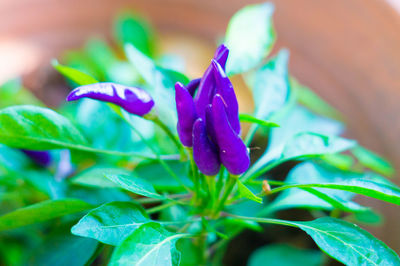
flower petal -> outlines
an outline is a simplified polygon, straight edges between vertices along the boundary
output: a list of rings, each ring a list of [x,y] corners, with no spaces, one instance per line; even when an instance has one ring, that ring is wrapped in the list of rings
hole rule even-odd
[[[224,70],[225,70],[225,67],[226,63],[229,53],[229,49],[223,44],[221,44],[217,49],[214,55],[214,59],[221,65]]]
[[[201,118],[198,118],[194,124],[193,129],[193,157],[195,162],[199,169],[204,175],[211,176],[215,175],[219,172],[220,168],[220,162],[216,148],[214,144],[208,138],[205,124]]]
[[[226,111],[229,121],[231,126],[238,135],[240,135],[241,129],[239,118],[239,108],[237,99],[234,90],[233,86],[222,67],[216,60],[212,60],[213,72],[216,83],[216,93],[220,94],[227,106]]]
[[[177,111],[178,119],[177,129],[179,137],[183,145],[188,147],[192,147],[192,135],[193,125],[197,117],[194,103],[192,97],[187,90],[181,83],[177,82],[175,85],[175,98]]]
[[[78,87],[71,92],[67,97],[67,101],[74,101],[83,98],[89,98],[102,101],[113,103],[120,106],[128,112],[137,115],[142,116],[150,112],[154,105],[154,102],[150,95],[145,91],[139,88],[135,87],[130,87],[114,83],[96,83],[92,84]]]
[[[211,104],[213,97],[216,92],[216,87],[212,64],[210,64],[203,75],[201,79],[200,83],[198,87],[198,92],[194,99],[197,112],[199,116],[204,119],[205,117],[205,109],[208,104]],[[227,47],[222,44],[217,49],[215,53],[214,58],[221,66],[225,67],[225,66],[229,51]]]
[[[221,95],[217,94],[213,98],[212,108],[213,124],[214,122],[215,133],[219,150],[219,156],[222,163],[227,169],[231,174],[238,175],[243,173],[249,168],[250,162],[249,152],[248,152],[247,148],[238,134],[234,131],[229,123],[227,115],[225,109],[226,109]]]
[[[209,137],[214,144],[218,143],[217,142],[215,131],[215,128],[212,113],[212,106],[210,103],[206,108],[206,112],[205,119],[206,129]]]
[[[192,96],[194,96],[196,91],[199,86],[201,79],[202,78],[196,78],[198,79],[194,79],[189,82],[186,86],[186,87],[188,91],[191,95]]]

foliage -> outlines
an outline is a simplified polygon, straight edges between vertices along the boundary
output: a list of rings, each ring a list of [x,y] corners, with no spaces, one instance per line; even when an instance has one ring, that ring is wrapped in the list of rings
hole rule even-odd
[[[353,200],[357,194],[400,205],[400,189],[386,178],[393,175],[393,168],[385,159],[342,136],[344,129],[339,112],[290,75],[288,68],[289,52],[284,50],[267,59],[276,38],[272,22],[273,4],[265,3],[245,7],[233,16],[226,31],[225,44],[230,50],[227,65],[227,74],[243,76],[253,95],[255,106],[253,114],[239,114],[240,121],[251,125],[244,137],[247,147],[268,146],[243,175],[233,176],[223,167],[216,176],[203,176],[194,162],[192,150],[180,144],[176,131],[177,115],[174,86],[177,81],[187,85],[189,78],[161,59],[156,50],[156,35],[150,25],[135,13],[123,13],[117,18],[114,28],[115,46],[94,38],[80,51],[69,51],[60,62],[54,61],[53,65],[72,87],[102,82],[114,82],[145,89],[154,100],[156,110],[142,117],[133,115],[116,105],[87,99],[62,106],[56,111],[49,109],[16,81],[11,81],[0,87],[1,104],[0,117],[0,238],[0,265],[44,265],[88,265],[95,260],[100,264],[122,265],[220,265],[228,243],[245,230],[253,230],[268,237],[271,233],[270,226],[285,226],[300,229],[315,241],[315,246],[303,246],[296,241],[289,243],[270,243],[255,250],[248,260],[248,265],[296,265],[300,261],[308,265],[322,265],[326,259],[316,246],[331,257],[348,265],[400,265],[399,256],[381,241],[353,223],[376,219],[377,213]],[[20,149],[49,152],[53,160],[49,166],[38,165]],[[279,219],[282,211],[296,208],[307,211],[309,219],[305,221]]]

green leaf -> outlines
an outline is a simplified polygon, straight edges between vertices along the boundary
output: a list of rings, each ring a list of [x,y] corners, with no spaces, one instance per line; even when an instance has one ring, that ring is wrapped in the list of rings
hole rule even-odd
[[[351,170],[355,163],[353,157],[349,155],[345,154],[341,154],[335,153],[337,154],[328,154],[321,157],[321,160],[333,166],[342,170]]]
[[[215,227],[221,227],[221,229],[226,235],[231,236],[236,235],[237,232],[242,230],[245,229],[249,229],[258,232],[263,232],[263,227],[259,224],[253,221],[244,220],[228,217],[218,222],[217,226]]]
[[[295,78],[291,77],[290,81],[292,89],[297,91],[296,93],[299,103],[305,106],[312,111],[318,114],[335,119],[339,120],[343,120],[341,115],[336,109],[331,106],[310,89],[300,84]]]
[[[307,249],[302,249],[286,244],[270,244],[257,249],[257,250],[252,253],[250,257],[247,265],[250,266],[271,265],[288,266],[298,266],[301,261],[301,265],[314,266],[318,266],[323,264],[323,254],[317,250]]]
[[[385,201],[395,204],[400,205],[400,188],[384,184],[361,178],[354,178],[352,179],[345,180],[338,182],[327,183],[307,184],[288,184],[272,190],[271,192],[275,192],[291,188],[325,188],[342,190],[371,197]]]
[[[372,152],[366,149],[361,146],[358,146],[351,150],[354,155],[362,165],[372,170],[384,175],[388,176],[392,176],[394,172],[394,170],[390,163],[383,158]]]
[[[175,130],[177,121],[176,109],[174,97],[175,97],[175,93],[174,86],[175,82],[183,80],[185,76],[175,71],[159,67],[154,63],[152,59],[147,56],[131,44],[127,44],[125,47],[125,52],[129,61],[147,84],[148,91],[154,100],[158,110],[159,118],[172,129]]]
[[[165,197],[157,193],[151,183],[150,183],[143,179],[129,175],[120,174],[120,175],[105,173],[105,177],[106,177],[113,182],[117,184],[122,188],[129,191],[134,193],[140,195],[147,197],[159,199],[165,199]]]
[[[126,44],[131,44],[141,51],[143,53],[150,56],[154,53],[154,34],[152,29],[150,25],[139,15],[135,13],[128,12],[124,12],[118,16],[116,21],[114,25],[114,36],[116,39],[122,46]]]
[[[22,105],[10,107],[0,110],[0,142],[9,146],[17,148],[24,148],[34,150],[42,150],[66,148],[76,148],[88,143],[76,127],[66,118],[49,109],[35,106]]]
[[[89,75],[73,68],[59,64],[55,59],[52,63],[54,68],[60,73],[67,78],[76,83],[80,85],[86,85],[96,83],[100,82],[96,80],[96,79]]]
[[[76,225],[72,227],[71,232],[76,235],[95,239],[103,243],[111,245],[118,245],[129,235],[143,224],[150,222],[150,220],[145,211],[140,205],[132,202],[111,202],[92,210],[81,219]]]
[[[117,175],[123,174],[128,175],[132,173],[127,170],[119,168],[115,168],[96,166],[91,168],[90,168],[69,179],[70,183],[91,187],[99,187],[103,188],[118,187],[118,185],[106,178],[104,174]]]
[[[278,160],[281,156],[286,143],[292,139],[297,134],[304,132],[312,132],[327,135],[338,135],[342,133],[344,127],[342,123],[315,115],[303,107],[298,106],[294,106],[283,112],[279,112],[279,119],[277,120],[280,125],[280,127],[270,129],[269,144],[267,149],[264,153],[250,168],[241,178],[242,181],[247,180],[260,172],[262,168],[270,167],[271,162]],[[277,113],[273,116],[277,119]]]
[[[51,200],[42,202],[18,209],[2,216],[0,216],[0,231],[5,230],[11,229],[40,222],[46,221],[54,218],[63,216],[74,213],[80,212],[91,208],[91,205],[83,201],[75,199],[61,199],[59,200]]]
[[[303,160],[313,158],[317,158],[327,154],[333,154],[342,152],[353,147],[356,143],[355,141],[333,136],[328,136],[311,132],[300,132],[288,140],[277,160],[270,162],[272,159],[268,153],[262,156],[245,175],[241,177],[241,181],[244,182],[249,179],[257,177],[277,166],[289,160]],[[280,150],[273,150],[274,153]],[[273,152],[272,156],[276,156]]]
[[[288,66],[289,54],[287,50],[281,50],[275,57],[271,59],[264,65],[252,73],[246,76],[246,82],[251,89],[255,105],[254,116],[259,119],[268,119],[276,112],[280,110],[289,103],[293,96],[291,90],[289,79]]]
[[[302,208],[313,209],[332,210],[336,208],[344,211],[353,212],[367,212],[370,210],[352,201],[354,194],[345,191],[320,188],[311,188],[315,191],[312,191],[296,188],[292,188],[290,189],[286,189],[276,197],[276,199],[266,206],[262,212],[261,210],[262,216],[275,211],[291,208]],[[336,169],[331,167],[320,165],[314,162],[305,162],[298,165],[291,170],[286,178],[285,183],[292,184],[319,183],[339,182],[350,179],[363,177],[363,175]],[[316,194],[315,190],[318,192],[321,194]]]
[[[154,223],[148,223],[143,225],[136,230],[121,243],[115,250],[113,254],[109,266],[119,265],[117,266],[131,265],[156,266],[161,265],[165,266],[174,265],[179,265],[180,259],[180,253],[176,248],[175,244],[178,239],[187,236],[186,234],[174,234],[163,228],[160,224]]]
[[[76,266],[84,266],[90,259],[96,250],[98,243],[97,241],[90,239],[78,237],[68,234],[59,234],[57,235],[53,235],[42,243],[35,252],[33,258],[29,261],[29,265],[39,265]]]
[[[298,227],[310,235],[319,247],[323,251],[333,258],[347,265],[400,265],[400,259],[397,254],[381,241],[377,239],[369,233],[356,225],[345,221],[329,217],[323,217],[312,221],[302,222],[288,221],[275,219],[265,218],[245,217],[241,216],[231,215],[233,217],[242,219],[255,221],[261,223],[266,223]]]
[[[239,114],[239,118],[241,122],[245,122],[259,124],[257,125],[268,127],[279,127],[279,125],[273,122],[269,122],[261,119],[259,119],[251,115],[247,114]]]
[[[147,147],[132,129],[127,122],[122,119],[115,111],[111,109],[109,105],[103,102],[85,98],[67,106],[76,107],[75,111],[71,115],[71,119],[74,119],[79,127],[95,148],[122,151],[133,151],[143,153],[147,152],[150,153]],[[142,135],[147,139],[151,139],[154,134],[154,124],[151,122],[140,117],[129,115],[129,120]],[[105,134],[100,134],[97,132],[102,132]],[[97,115],[101,112],[101,116]]]
[[[185,191],[183,187],[174,179],[172,179],[170,175],[160,163],[155,160],[150,161],[146,161],[139,164],[134,170],[135,174],[139,177],[149,182],[159,191],[167,191],[175,193]],[[185,185],[190,186],[192,185],[188,177],[188,167],[187,163],[178,161],[165,161],[165,162],[179,178],[183,181]]]
[[[192,239],[184,238],[182,238],[177,241],[176,245],[181,254],[181,257],[179,262],[179,266],[186,266],[201,265],[203,259],[202,257],[203,255],[201,251],[196,244]]]
[[[4,108],[12,105],[16,105],[29,104],[43,106],[43,105],[28,89],[24,88],[20,79],[14,79],[0,85],[0,97],[1,101],[0,104],[0,108]]]
[[[240,196],[248,199],[259,203],[262,204],[263,201],[262,198],[257,196],[248,188],[241,182],[239,180],[237,181],[238,191]]]
[[[397,254],[381,241],[376,238],[366,231],[353,224],[341,220],[328,217],[324,217],[308,222],[295,222],[296,225],[310,235],[319,247],[322,250],[335,259],[347,265],[400,265],[400,260]]]
[[[237,12],[231,19],[227,28],[225,43],[230,50],[227,65],[228,74],[233,74],[245,72],[258,65],[268,54],[271,50],[276,38],[276,35],[272,23],[272,16],[274,9],[273,5],[270,3],[262,3],[264,4],[249,5]]]
[[[310,132],[304,132],[297,134],[291,139],[287,142],[282,153],[282,159],[295,159],[307,157],[316,157],[328,154],[333,154],[341,152],[349,149],[356,145],[355,141],[333,136],[328,136]]]

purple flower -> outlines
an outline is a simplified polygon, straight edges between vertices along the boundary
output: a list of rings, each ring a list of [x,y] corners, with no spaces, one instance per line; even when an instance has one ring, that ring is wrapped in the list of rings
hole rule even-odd
[[[211,176],[215,175],[219,172],[220,168],[220,162],[218,152],[215,145],[210,141],[207,134],[206,127],[202,119],[198,118],[194,124],[193,129],[193,157],[196,164],[201,172],[206,175]]]
[[[239,118],[239,113],[238,102],[234,91],[233,86],[222,67],[216,60],[212,60],[212,64],[214,72],[214,76],[216,83],[216,93],[221,95],[227,107],[226,110],[229,122],[233,129],[237,134],[240,134],[241,128]]]
[[[215,93],[216,88],[216,84],[213,72],[213,68],[211,64],[206,70],[201,79],[200,83],[198,87],[198,91],[194,99],[197,113],[200,117],[204,119],[205,115],[205,109],[208,104],[211,104],[213,96]],[[214,56],[214,60],[218,62],[224,69],[229,52],[226,46],[222,44],[218,47]]]
[[[196,78],[198,79],[194,79],[189,82],[186,86],[187,89],[191,96],[194,96],[197,89],[200,83],[201,79],[202,78]]]
[[[150,112],[154,105],[154,102],[150,95],[145,91],[139,88],[135,87],[130,87],[118,84],[112,83],[97,83],[78,87],[71,92],[67,97],[67,101],[74,101],[85,97],[93,99],[112,103],[118,105],[130,113],[142,116]]]
[[[192,135],[193,125],[197,117],[197,116],[192,96],[190,95],[188,91],[181,83],[177,82],[175,85],[175,98],[178,118],[177,131],[180,139],[183,145],[188,147],[192,147]]]
[[[40,166],[45,167],[49,166],[51,164],[52,160],[50,153],[47,151],[35,151],[31,150],[21,149],[21,151],[25,154],[34,162]]]
[[[240,133],[241,129],[239,120],[238,105],[237,99],[232,85],[224,70],[229,51],[223,44],[217,50],[211,63],[198,84],[198,80],[192,80],[188,85],[191,91],[178,82],[176,85],[176,100],[178,116],[178,133],[182,143],[186,146],[193,146],[193,157],[200,171],[206,175],[216,175],[219,171],[221,162],[231,174],[238,175],[244,173],[248,168],[250,164],[249,153],[246,146],[240,137]],[[194,93],[198,85],[197,93]]]
[[[240,137],[235,131],[232,127],[229,121],[225,108],[224,100],[221,95],[217,94],[214,97],[212,105],[212,115],[216,140],[219,148],[219,156],[222,163],[227,169],[231,174],[238,175],[243,173],[249,168],[250,162],[249,154],[246,146]]]

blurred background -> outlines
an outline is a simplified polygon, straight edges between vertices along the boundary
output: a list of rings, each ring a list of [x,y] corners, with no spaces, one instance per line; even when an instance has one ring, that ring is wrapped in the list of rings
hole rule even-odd
[[[286,46],[291,52],[290,71],[302,83],[311,88],[340,111],[346,118],[348,125],[348,137],[355,138],[363,145],[389,158],[399,172],[400,163],[400,0],[271,0],[276,6],[274,21],[278,37],[275,51]],[[206,67],[215,47],[216,40],[223,35],[229,19],[235,11],[248,4],[261,1],[226,0],[30,0],[0,0],[0,84],[11,78],[22,76],[25,85],[49,105],[56,105],[65,97],[56,80],[61,78],[50,66],[51,58],[59,57],[65,49],[79,48],[92,36],[110,38],[113,18],[121,9],[132,9],[144,15],[158,32],[162,51],[179,54],[187,60],[189,77],[198,77]],[[400,254],[400,210],[394,205],[367,199],[386,216],[383,227],[367,229]],[[239,93],[243,111],[251,110],[252,102],[242,89]],[[396,183],[400,185],[399,178]]]

